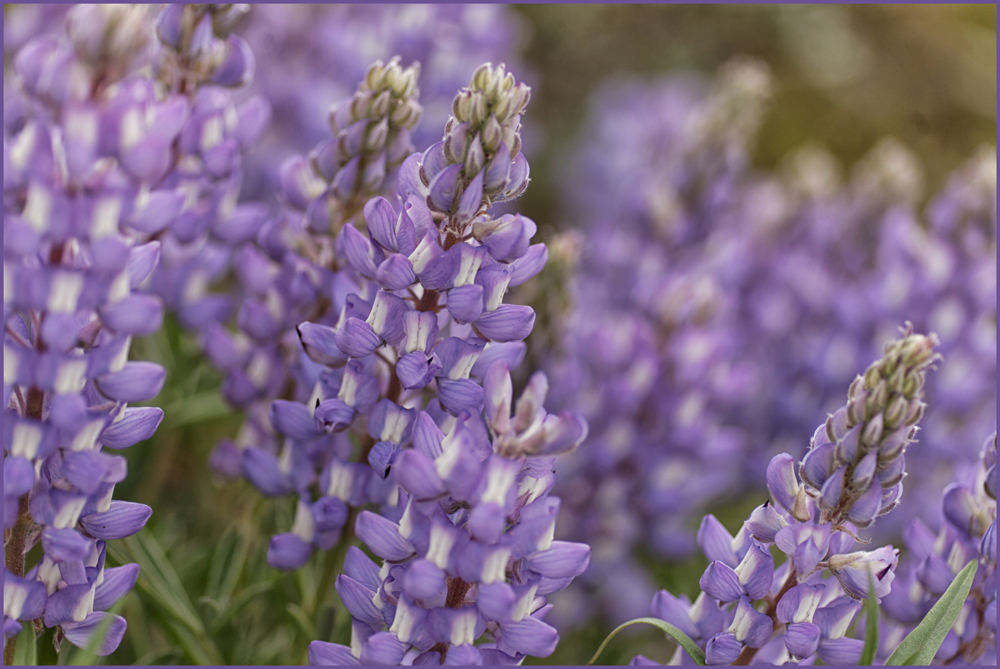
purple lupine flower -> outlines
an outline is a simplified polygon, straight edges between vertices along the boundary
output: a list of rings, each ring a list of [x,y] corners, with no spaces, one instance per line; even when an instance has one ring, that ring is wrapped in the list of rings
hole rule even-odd
[[[58,628],[57,637],[84,648],[108,616],[113,616],[97,652],[105,656],[117,648],[127,627],[124,619],[104,612],[134,587],[139,565],[104,569],[106,541],[132,536],[144,526],[152,511],[148,506],[113,499],[114,487],[126,477],[126,461],[106,449],[124,449],[150,437],[164,416],[159,408],[129,408],[128,403],[152,399],[163,386],[165,373],[158,364],[128,360],[132,337],[157,331],[162,320],[163,302],[141,288],[157,264],[162,246],[143,227],[144,194],[159,176],[155,142],[145,146],[142,159],[130,151],[146,139],[170,139],[179,131],[174,105],[142,97],[151,83],[136,72],[148,61],[152,27],[146,7],[80,5],[67,12],[67,41],[45,36],[24,45],[15,58],[14,71],[34,113],[18,129],[5,132],[4,391],[5,621],[5,660],[9,662],[23,620]],[[44,554],[35,565],[25,565],[25,555],[39,541]],[[144,104],[144,116],[137,118],[135,104]],[[160,124],[148,134],[147,121]]]
[[[397,186],[398,208],[385,198],[370,199],[363,210],[368,236],[345,224],[335,245],[358,285],[332,328],[313,323],[299,328],[308,353],[318,364],[331,364],[329,383],[318,383],[309,404],[275,402],[270,423],[294,445],[364,428],[362,453],[368,465],[330,458],[319,478],[320,490],[353,506],[380,502],[382,515],[366,509],[357,516],[354,532],[384,564],[379,567],[352,548],[335,587],[353,618],[352,648],[316,641],[310,645],[310,662],[453,663],[520,662],[526,655],[547,656],[553,652],[559,633],[543,620],[550,608],[545,597],[566,587],[589,564],[590,548],[584,544],[553,540],[559,500],[551,496],[554,456],[573,450],[586,436],[586,423],[575,413],[550,414],[543,408],[549,383],[543,373],[533,376],[519,399],[514,399],[509,367],[521,358],[534,316],[530,309],[502,303],[515,264],[526,255],[536,226],[519,216],[495,218],[488,210],[494,199],[514,194],[509,174],[492,182],[494,193],[483,188],[485,166],[473,154],[478,150],[490,164],[515,165],[521,153],[480,138],[480,127],[502,124],[482,110],[495,110],[503,119],[510,146],[519,147],[517,114],[523,111],[529,93],[503,71],[488,65],[477,70],[471,86],[455,98],[456,117],[447,124],[456,145],[446,152],[440,144],[403,162]],[[467,115],[478,124],[471,135],[457,125]],[[483,239],[515,231],[509,240],[488,245]],[[435,186],[449,169],[450,190]],[[476,645],[485,632],[491,641]]]
[[[710,625],[696,624],[686,603],[662,590],[654,599],[653,613],[684,631],[704,649],[707,664],[748,664],[752,661],[776,664],[809,663],[818,658],[827,663],[858,663],[864,642],[845,636],[868,593],[869,576],[874,580],[877,598],[889,598],[899,551],[888,545],[871,551],[853,551],[858,527],[849,520],[849,508],[824,504],[821,491],[798,480],[794,459],[781,453],[770,462],[765,476],[772,499],[754,510],[735,538],[712,516],[706,516],[698,533],[698,543],[711,562],[699,581],[702,592],[697,601],[715,615],[698,617]],[[934,359],[933,346],[935,338],[905,332],[903,338],[886,344],[884,356],[852,385],[848,407],[861,412],[866,398],[859,395],[867,376],[875,389],[884,371],[910,377],[913,390],[911,397],[921,408],[919,392],[925,369]],[[777,569],[770,552],[772,545],[787,557]],[[863,413],[867,421],[875,421],[880,414],[876,409]],[[684,651],[678,647],[675,663],[683,659]],[[877,454],[877,440],[869,448]],[[864,432],[866,423],[857,422]]]
[[[942,524],[936,535],[920,518],[911,519],[904,534],[908,553],[900,566],[897,586],[883,601],[883,609],[888,618],[879,655],[886,658],[901,638],[917,625],[952,582],[956,574],[971,560],[978,560],[980,567],[962,612],[948,633],[935,659],[941,663],[960,661],[967,664],[994,664],[996,660],[996,539],[995,535],[996,509],[995,489],[996,433],[985,441],[978,465],[961,474],[958,481],[946,487],[941,496]]]

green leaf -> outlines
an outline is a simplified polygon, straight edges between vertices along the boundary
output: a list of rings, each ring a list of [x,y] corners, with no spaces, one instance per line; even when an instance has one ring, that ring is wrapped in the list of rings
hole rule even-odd
[[[144,529],[137,534],[120,541],[108,544],[108,552],[120,563],[136,562],[141,566],[137,586],[140,590],[150,596],[149,600],[161,607],[171,618],[183,624],[196,634],[201,635],[205,633],[204,625],[187,595],[178,576],[156,540],[148,530]]]
[[[168,620],[167,624],[179,644],[197,665],[206,666],[216,666],[226,664],[219,652],[211,641],[200,635],[196,635],[187,627],[174,620]]]
[[[285,608],[297,623],[303,633],[305,639],[312,640],[316,639],[318,635],[314,624],[309,617],[301,607],[294,603],[288,603]]]
[[[216,389],[187,396],[164,407],[163,429],[176,429],[181,427],[228,416],[233,414],[233,410],[222,398]]]
[[[155,650],[140,657],[133,665],[138,666],[150,666],[175,664],[183,657],[183,650],[175,646],[171,646],[166,648]]]
[[[13,664],[19,666],[32,666],[37,665],[38,661],[37,652],[37,639],[32,620],[22,622],[22,630],[17,637],[13,661]]]
[[[649,624],[659,628],[672,638],[684,649],[697,665],[705,665],[705,655],[699,646],[689,637],[676,627],[662,620],[650,617],[635,619],[624,623],[615,628],[602,643],[587,665],[593,665],[611,639],[625,628],[635,624]]]
[[[868,583],[868,596],[864,605],[866,616],[866,631],[863,650],[859,664],[863,666],[870,666],[877,650],[879,641],[879,629],[878,622],[879,610],[873,574],[867,569]]]
[[[249,550],[249,546],[245,538],[234,526],[230,526],[222,535],[213,553],[209,571],[206,592],[207,597],[218,603],[220,609],[224,609],[229,603],[243,570]]]
[[[974,560],[965,566],[945,592],[920,623],[901,643],[886,662],[886,666],[926,666],[930,664],[960,612],[969,593],[979,563]]]

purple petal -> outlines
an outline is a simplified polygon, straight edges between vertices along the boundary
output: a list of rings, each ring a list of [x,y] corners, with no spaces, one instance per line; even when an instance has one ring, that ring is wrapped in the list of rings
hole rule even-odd
[[[813,623],[819,627],[824,638],[839,637],[845,634],[858,611],[861,609],[861,603],[857,601],[846,601],[842,603],[824,607],[816,610],[813,616]]]
[[[89,534],[98,539],[120,539],[131,536],[144,527],[152,512],[151,508],[142,504],[123,501],[112,501],[108,511],[91,514],[81,519],[80,523]]]
[[[243,450],[242,469],[244,476],[259,490],[264,494],[270,496],[280,496],[291,492],[294,487],[288,476],[281,471],[276,456],[262,449],[251,446]]]
[[[412,285],[417,279],[411,261],[405,256],[398,253],[392,253],[380,264],[376,272],[375,277],[380,286],[388,290],[402,290]]]
[[[773,623],[769,616],[754,609],[749,598],[743,595],[740,599],[735,611],[734,619],[728,630],[740,641],[753,648],[760,648],[767,643],[773,633]]]
[[[397,216],[390,203],[384,197],[377,197],[370,200],[365,204],[363,214],[369,232],[377,243],[387,250],[392,251],[399,251],[396,238],[395,227]]]
[[[351,654],[351,649],[343,645],[319,641],[311,641],[308,647],[308,657],[310,666],[356,666],[360,665],[360,661]]]
[[[846,464],[831,475],[824,484],[821,490],[821,494],[818,500],[818,504],[820,508],[826,511],[831,511],[837,507],[843,493],[846,475]]]
[[[529,616],[519,621],[500,625],[504,643],[516,652],[537,657],[547,657],[553,653],[558,642],[558,633],[556,629],[536,618]]]
[[[366,623],[378,625],[382,623],[383,619],[381,612],[373,602],[376,590],[346,575],[341,574],[336,578],[335,587],[342,602],[352,616]]]
[[[774,456],[767,467],[766,476],[767,486],[773,500],[791,513],[795,507],[795,501],[799,487],[795,474],[795,467],[794,458],[786,453]]]
[[[9,455],[4,458],[4,468],[3,491],[6,498],[17,498],[28,492],[35,483],[35,473],[33,464],[25,458]]]
[[[4,592],[9,597],[9,601],[5,601],[4,612],[6,616],[20,620],[32,620],[41,616],[46,606],[47,592],[44,584],[39,581],[19,578],[6,569],[4,575]]]
[[[414,552],[412,545],[400,534],[398,525],[387,519],[368,511],[363,511],[358,517],[355,528],[356,534],[375,554],[384,559],[397,562],[410,557]]]
[[[870,481],[870,486],[854,503],[848,513],[848,519],[858,527],[863,528],[869,526],[879,514],[882,498],[882,488],[881,483],[878,477],[873,477]]]
[[[416,389],[425,387],[433,378],[436,372],[440,371],[440,366],[436,365],[432,368],[428,363],[427,355],[419,349],[401,357],[396,366],[396,372],[402,386],[406,389]]]
[[[75,530],[70,528],[58,529],[46,526],[42,533],[42,545],[46,555],[55,562],[65,562],[82,560],[88,556],[93,545],[93,541],[83,536]]]
[[[445,436],[430,415],[425,412],[419,412],[414,424],[412,436],[414,449],[422,453],[429,458],[436,460],[442,453],[442,442]]]
[[[811,449],[806,455],[800,469],[800,474],[804,480],[816,489],[820,489],[835,469],[834,458],[835,444],[826,443]]]
[[[370,324],[359,319],[351,317],[346,320],[337,332],[335,342],[338,348],[345,353],[356,358],[364,357],[374,352],[377,347],[381,345],[382,340],[375,332]]]
[[[341,366],[349,357],[336,346],[336,330],[324,325],[308,322],[304,322],[297,326],[297,331],[304,350],[309,357],[314,361],[321,364],[331,366]]]
[[[474,284],[470,284],[454,288],[448,291],[447,307],[449,312],[456,321],[463,324],[471,322],[477,319],[483,311],[483,286]]]
[[[523,256],[514,261],[510,266],[513,271],[508,286],[515,287],[524,283],[538,274],[543,268],[547,261],[548,252],[544,243],[538,243],[530,246]]]
[[[735,570],[740,582],[751,599],[758,599],[764,596],[771,588],[774,571],[774,562],[769,552],[754,543],[749,549],[740,564]]]
[[[808,622],[800,622],[788,625],[784,639],[785,645],[789,653],[795,658],[806,658],[816,653],[820,639],[820,630],[818,626]]]
[[[727,633],[722,633],[716,635],[709,640],[706,645],[706,664],[711,665],[728,665],[733,663],[737,658],[742,650],[743,645],[733,634]]]
[[[826,664],[834,666],[855,666],[859,664],[864,646],[864,641],[844,637],[835,639],[822,638],[819,643],[817,652],[821,660]]]
[[[531,333],[535,318],[535,313],[529,306],[505,304],[498,307],[495,311],[482,314],[475,322],[475,326],[486,339],[496,342],[522,341]]]
[[[406,302],[401,298],[385,291],[379,291],[375,298],[371,311],[366,322],[372,326],[373,331],[392,346],[397,346],[402,342],[404,335],[403,315],[409,311]]]
[[[477,214],[483,202],[483,173],[481,170],[468,186],[467,185],[460,198],[458,208],[456,214],[456,219],[459,224],[464,225],[468,224]]]
[[[354,546],[349,547],[345,558],[344,569],[345,574],[355,580],[371,588],[373,591],[379,587],[382,581],[379,575],[379,567],[360,549]]]
[[[438,379],[438,398],[445,409],[456,416],[464,411],[477,412],[483,407],[483,391],[481,387],[470,379],[451,380],[447,379]]]
[[[744,526],[754,538],[765,543],[772,543],[775,539],[775,534],[788,524],[775,509],[771,502],[767,501],[752,512],[748,520],[744,522]]]
[[[159,393],[164,385],[166,373],[163,367],[154,363],[144,362],[127,362],[121,371],[108,373],[96,379],[97,386],[102,394],[114,400],[126,402],[137,402],[151,399]]]
[[[87,648],[92,638],[97,632],[106,618],[110,618],[111,622],[107,628],[106,635],[94,651],[97,656],[106,656],[117,650],[127,628],[127,624],[124,618],[113,614],[102,612],[89,613],[83,622],[62,624],[62,629],[66,639],[79,648]]]
[[[351,225],[345,225],[337,241],[338,248],[357,271],[367,278],[375,278],[377,268],[374,259],[374,252],[369,240]]]
[[[429,206],[435,210],[447,213],[451,211],[457,190],[459,176],[463,167],[461,164],[453,164],[440,171],[430,182],[427,201]]]
[[[788,590],[779,602],[776,613],[779,621],[786,623],[798,623],[811,621],[822,596],[825,586],[814,586],[804,583],[795,586]]]
[[[697,534],[697,542],[708,561],[719,561],[733,568],[740,564],[732,545],[732,537],[712,513],[704,516]]]
[[[310,413],[309,409],[302,403],[283,400],[275,400],[271,405],[269,412],[269,421],[273,429],[281,434],[295,439],[308,440],[319,436],[323,434],[318,422]]]
[[[380,632],[371,636],[362,646],[360,660],[362,665],[394,666],[399,664],[409,646],[400,641],[395,635],[389,632]]]
[[[972,534],[977,522],[976,513],[977,506],[972,494],[966,486],[959,484],[950,484],[942,495],[942,509],[946,520],[966,536]]]
[[[268,546],[267,555],[268,564],[274,568],[289,571],[297,569],[307,562],[312,552],[312,545],[304,541],[297,535],[293,533],[285,533],[272,536]]]
[[[435,468],[434,462],[423,453],[417,450],[409,449],[404,451],[398,456],[397,463],[393,476],[395,481],[418,500],[429,500],[436,499],[445,493],[445,487]]]
[[[931,554],[922,559],[917,568],[917,578],[930,595],[937,596],[943,594],[953,581],[954,576],[945,559],[935,554]]]
[[[538,453],[542,455],[555,455],[567,452],[577,447],[586,437],[588,433],[588,425],[585,419],[575,412],[567,411],[556,416],[551,414],[547,416],[543,424],[544,439]]]
[[[591,552],[591,548],[587,544],[561,541],[554,541],[548,550],[533,553],[525,558],[525,566],[542,575],[551,578],[557,578],[576,577],[583,573],[589,564]]]
[[[155,432],[163,418],[163,410],[157,407],[125,408],[123,416],[120,420],[112,423],[102,431],[99,441],[107,447],[114,449],[121,449],[129,447],[150,438]]]
[[[234,34],[229,34],[228,39],[226,54],[222,62],[213,72],[211,82],[217,85],[227,87],[235,87],[244,86],[252,80],[255,71],[256,63],[253,52],[245,40]]]
[[[700,587],[709,597],[724,602],[737,601],[744,593],[744,589],[735,571],[726,564],[716,561],[710,564],[699,580]]]
[[[102,583],[96,587],[93,608],[97,611],[105,611],[134,588],[140,569],[139,564],[131,563],[120,567],[104,569]]]
[[[445,572],[435,564],[425,559],[417,559],[410,563],[403,581],[404,592],[412,599],[430,599],[444,593],[447,589]]]
[[[354,408],[348,405],[342,400],[338,398],[331,399],[322,401],[316,408],[315,413],[316,418],[321,422],[328,431],[336,433],[347,429],[351,424],[357,412]]]
[[[92,588],[90,583],[85,582],[65,586],[49,596],[45,604],[44,622],[47,627],[51,627],[72,622],[76,618],[85,615],[86,609]],[[78,563],[81,568],[83,563]]]

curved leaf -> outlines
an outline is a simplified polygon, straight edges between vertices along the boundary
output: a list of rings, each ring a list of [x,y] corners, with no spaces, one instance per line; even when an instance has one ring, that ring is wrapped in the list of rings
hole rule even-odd
[[[699,646],[683,632],[674,626],[660,619],[649,617],[644,617],[625,622],[614,629],[602,643],[587,665],[593,665],[611,639],[626,627],[636,624],[650,624],[662,630],[682,647],[694,661],[698,665],[705,665],[705,655]]]
[[[879,610],[875,584],[871,570],[867,570],[868,580],[868,596],[864,605],[866,617],[866,631],[863,649],[859,665],[864,666],[870,666],[875,656],[879,641],[879,631],[878,620]]]
[[[945,592],[920,623],[901,643],[886,662],[886,666],[926,666],[930,664],[948,632],[959,615],[970,590],[979,563],[974,560],[965,566]]]

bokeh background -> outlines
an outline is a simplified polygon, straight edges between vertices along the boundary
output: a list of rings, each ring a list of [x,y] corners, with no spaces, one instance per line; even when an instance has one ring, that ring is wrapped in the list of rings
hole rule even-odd
[[[895,137],[917,154],[922,170],[924,200],[943,186],[947,177],[981,146],[996,143],[996,7],[988,5],[713,6],[705,5],[529,5],[493,8],[468,21],[479,37],[475,53],[455,39],[453,68],[470,73],[481,60],[508,60],[509,68],[535,88],[524,124],[533,182],[517,209],[535,220],[547,242],[573,227],[561,185],[580,143],[593,96],[609,78],[649,80],[684,71],[713,76],[732,56],[750,56],[767,64],[776,84],[750,155],[754,169],[776,170],[791,151],[809,142],[825,147],[843,166],[851,166],[884,137]],[[219,396],[220,376],[203,360],[198,342],[170,318],[161,333],[135,342],[132,356],[162,363],[169,373],[166,387],[152,403],[165,409],[165,421],[152,439],[126,451],[130,476],[117,487],[117,498],[145,503],[155,510],[145,532],[116,544],[112,558],[138,560],[144,568],[138,586],[123,605],[130,628],[120,648],[103,662],[110,664],[302,664],[310,639],[346,642],[347,629],[330,592],[318,592],[325,556],[316,554],[306,567],[288,575],[268,567],[265,557],[269,536],[292,525],[294,499],[263,499],[246,481],[218,481],[207,465],[217,440],[234,436],[241,422]],[[296,50],[296,30],[330,31],[344,19],[333,8],[286,6],[255,7],[242,31],[258,55],[258,82],[288,80],[289,107],[276,106],[275,129],[256,154],[258,170],[243,187],[253,195],[267,194],[269,176],[280,160],[267,145],[307,152],[323,132],[328,104],[351,93],[337,82],[349,80],[335,68],[362,70],[371,60],[396,55],[378,50],[387,41],[376,21],[359,21],[341,38],[353,40],[356,64]],[[614,625],[597,606],[585,612],[586,623],[565,631],[555,656],[528,663],[583,664]],[[25,38],[59,27],[59,9],[5,5],[5,82],[8,57]],[[705,562],[701,556],[681,559],[644,558],[656,586],[694,595]],[[601,661],[624,664],[637,651],[665,662],[672,646],[657,632],[619,636]],[[558,334],[559,319],[542,315],[529,342],[529,361],[539,361]],[[748,495],[710,508],[729,527],[735,526],[760,500]],[[421,31],[420,7],[396,6],[381,10],[398,14],[397,31]],[[422,126],[432,140],[445,111],[430,109]],[[71,664],[79,651],[65,647],[58,662]],[[55,653],[43,642],[40,661],[56,662]],[[329,32],[302,38],[319,45]],[[546,272],[547,281],[559,284],[559,272]],[[543,286],[527,299],[539,299],[550,286]],[[302,88],[304,67],[312,83]],[[282,130],[290,122],[298,133]],[[689,519],[694,531],[700,515]]]

